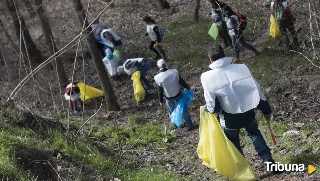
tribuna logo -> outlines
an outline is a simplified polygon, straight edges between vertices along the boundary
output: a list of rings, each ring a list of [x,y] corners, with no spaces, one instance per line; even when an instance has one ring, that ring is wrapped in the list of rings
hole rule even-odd
[[[267,165],[267,171],[279,171],[283,172],[281,171],[292,172],[304,172],[305,170],[305,165],[303,164],[281,164],[278,162],[273,163],[271,162],[265,162]]]

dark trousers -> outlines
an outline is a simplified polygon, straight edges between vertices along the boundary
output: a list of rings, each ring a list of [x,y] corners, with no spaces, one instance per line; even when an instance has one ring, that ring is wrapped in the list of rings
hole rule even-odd
[[[251,141],[253,144],[255,149],[258,153],[259,157],[264,160],[264,159],[268,159],[272,158],[272,156],[270,150],[265,141],[263,136],[258,128],[258,124],[256,120],[255,121],[251,123],[244,126],[245,131],[248,137],[249,136],[251,140]],[[240,140],[239,136],[240,132],[240,129],[230,129],[226,127],[223,127],[225,134],[228,138],[234,145],[239,151],[243,156],[243,153],[242,149],[240,145]]]
[[[223,40],[225,47],[229,47],[232,46],[232,41],[228,33],[228,28],[227,30],[226,22],[222,21],[222,23],[219,27],[218,25],[219,33],[219,37]]]
[[[167,60],[166,54],[161,45],[157,45],[155,49],[154,44],[156,44],[156,43],[155,41],[151,41],[150,46],[149,45],[150,50],[151,50],[158,56],[156,57],[160,57],[160,55],[163,59]],[[159,49],[159,53],[158,51]]]
[[[244,47],[247,49],[248,49],[254,52],[257,52],[257,50],[251,45],[247,43],[244,37],[243,31],[241,30],[240,30],[236,33],[238,35],[234,36],[231,36],[233,46],[234,50],[234,56],[237,58],[239,58],[239,43]]]
[[[279,28],[282,34],[282,40],[279,41],[282,41],[280,44],[284,42],[287,48],[290,49],[291,49],[291,43],[289,38],[288,35],[290,33],[292,37],[294,46],[299,47],[298,39],[297,36],[293,22],[288,20],[281,20],[279,23]]]

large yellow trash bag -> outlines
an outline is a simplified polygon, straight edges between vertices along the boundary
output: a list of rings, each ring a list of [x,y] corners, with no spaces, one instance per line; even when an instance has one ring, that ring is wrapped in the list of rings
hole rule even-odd
[[[225,135],[215,115],[216,114],[211,114],[205,111],[204,107],[200,107],[200,134],[200,139],[198,144],[197,151],[199,158],[203,160],[203,165],[215,170],[217,172],[233,181],[247,181],[260,180],[256,174],[248,162],[232,143],[228,139]]]
[[[80,92],[80,98],[82,101],[87,100],[94,98],[100,97],[104,96],[104,95],[103,91],[102,91],[98,89],[84,84],[85,83],[79,82],[77,84],[78,88],[79,86]]]
[[[269,35],[273,38],[278,39],[282,37],[280,36],[282,36],[280,31],[279,28],[278,24],[274,16],[272,14],[270,17],[270,33]]]
[[[132,75],[131,80],[133,80],[134,96],[136,101],[139,102],[143,101],[145,98],[145,91],[143,86],[140,80],[141,72],[139,71],[137,71]]]

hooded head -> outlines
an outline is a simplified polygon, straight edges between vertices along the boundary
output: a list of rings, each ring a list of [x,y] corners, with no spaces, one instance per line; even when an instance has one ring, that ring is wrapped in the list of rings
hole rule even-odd
[[[167,68],[167,67],[166,63],[164,59],[161,59],[157,61],[157,65],[160,70],[162,70],[166,68]]]
[[[217,45],[217,46],[210,48],[208,53],[209,59],[211,63],[215,62],[215,61],[224,57],[225,57],[225,55],[223,49],[220,45]]]
[[[110,50],[109,48],[105,50],[106,55],[108,59],[113,59],[114,56],[111,50],[111,48]]]

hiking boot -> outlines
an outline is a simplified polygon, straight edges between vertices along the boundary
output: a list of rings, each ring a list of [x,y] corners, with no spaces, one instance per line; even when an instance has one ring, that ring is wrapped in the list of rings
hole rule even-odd
[[[190,131],[194,129],[194,126],[189,127],[188,125],[187,130],[188,131]]]

